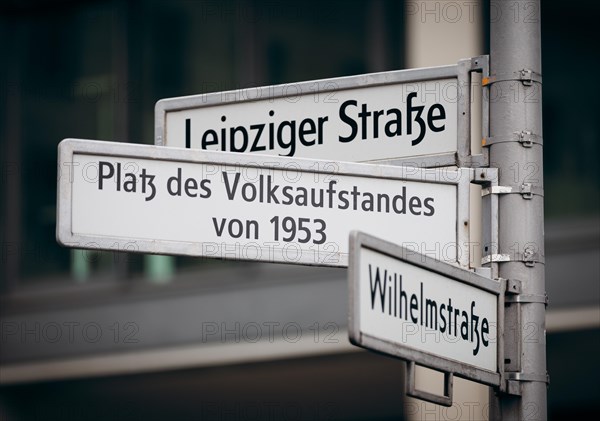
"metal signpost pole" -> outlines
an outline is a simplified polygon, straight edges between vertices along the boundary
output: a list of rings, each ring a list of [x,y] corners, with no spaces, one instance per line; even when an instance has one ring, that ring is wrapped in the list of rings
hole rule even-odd
[[[491,396],[490,414],[492,419],[515,420],[543,420],[547,418],[547,390],[545,325],[544,226],[542,153],[541,56],[540,21],[540,1],[495,1],[490,2],[491,32],[490,79],[484,82],[490,85],[490,137],[484,141],[489,150],[490,165],[499,169],[499,186],[494,193],[498,194],[499,230],[498,254],[488,257],[498,264],[498,276],[507,280],[507,304],[505,310],[505,370],[507,382],[506,392]]]

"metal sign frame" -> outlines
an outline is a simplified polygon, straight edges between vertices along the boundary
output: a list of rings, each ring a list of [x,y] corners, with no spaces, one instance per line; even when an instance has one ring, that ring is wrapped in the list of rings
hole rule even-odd
[[[428,256],[378,238],[362,232],[353,231],[350,236],[350,259],[348,279],[349,283],[349,339],[354,344],[372,350],[397,357],[445,373],[446,389],[450,389],[450,406],[451,404],[451,384],[453,375],[488,385],[501,388],[503,384],[504,350],[503,336],[504,328],[504,295],[505,287],[504,282],[484,277],[473,272],[432,258]],[[493,372],[482,368],[415,349],[372,336],[361,331],[360,320],[360,300],[358,296],[360,289],[360,275],[361,271],[359,253],[363,247],[407,263],[493,294],[497,296],[497,371]],[[444,405],[448,405],[448,396],[445,396],[435,402]],[[412,384],[409,378],[408,385],[409,391],[414,391],[414,378]],[[414,396],[430,400],[420,391]]]
[[[65,170],[72,170],[73,154],[97,155],[123,158],[159,160],[216,165],[231,168],[249,167],[280,170],[291,164],[294,171],[340,176],[350,176],[370,178],[452,185],[456,186],[456,241],[458,264],[464,267],[469,267],[469,229],[470,225],[469,204],[469,187],[476,174],[474,169],[425,169],[304,159],[295,159],[264,155],[239,154],[199,150],[192,150],[144,145],[74,139],[65,139],[59,145],[59,158],[57,241],[63,245],[77,248],[140,252],[147,253],[212,257],[202,253],[202,242],[184,242],[117,237],[113,236],[81,235],[72,232],[72,181]],[[324,266],[347,267],[349,254],[338,252],[339,257],[334,264],[315,263],[314,257],[307,256],[293,262],[275,257],[269,261]],[[318,252],[331,257],[332,252]],[[219,258],[229,258],[226,256],[211,256]],[[237,257],[236,260],[249,260]]]
[[[483,73],[484,78],[488,76],[489,63],[488,56],[478,56],[461,60],[455,65],[402,70],[300,82],[291,84],[286,84],[249,88],[256,92],[256,98],[242,98],[244,89],[162,99],[155,104],[155,146],[165,146],[167,113],[172,112],[233,104],[244,102],[261,101],[289,97],[288,88],[293,85],[295,96],[299,96],[331,93],[337,91],[415,82],[433,81],[439,79],[456,78],[461,93],[457,102],[457,152],[403,157],[392,157],[370,161],[392,165],[407,165],[424,168],[431,168],[455,165],[461,167],[480,167],[488,165],[483,154],[471,155],[471,109],[472,95],[471,72]],[[489,95],[482,95],[482,139],[489,131]]]

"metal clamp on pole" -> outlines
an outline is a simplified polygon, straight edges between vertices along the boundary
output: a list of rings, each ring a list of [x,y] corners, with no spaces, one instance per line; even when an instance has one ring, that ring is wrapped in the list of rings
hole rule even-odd
[[[482,197],[486,196],[490,194],[521,194],[524,199],[532,199],[534,195],[544,196],[544,191],[541,187],[532,185],[531,183],[524,183],[519,186],[493,186],[482,189]]]
[[[415,385],[416,365],[414,361],[407,361],[406,390],[407,395],[416,398],[421,399],[436,404],[448,407],[452,407],[453,397],[453,373],[444,372],[444,395],[442,396],[432,393],[416,389]]]
[[[547,294],[542,295],[532,294],[522,294],[522,281],[515,279],[505,279],[499,278],[498,281],[505,281],[506,289],[506,293],[504,297],[505,303],[517,303],[521,304],[528,303],[542,303],[547,306],[548,302],[548,298]],[[504,373],[506,381],[506,386],[505,393],[517,396],[521,396],[521,382],[542,382],[549,383],[549,378],[548,374],[544,375],[533,373],[514,372],[509,371]]]
[[[483,86],[490,85],[497,82],[510,81],[518,81],[522,82],[526,86],[531,86],[535,82],[542,84],[542,75],[533,71],[529,69],[522,69],[511,73],[509,73],[492,75],[488,78],[484,78],[482,82]]]
[[[550,381],[548,373],[544,374],[529,373],[515,372],[506,373],[508,381],[531,382],[540,382],[548,384],[550,383]]]
[[[513,132],[511,135],[490,137],[482,140],[482,147],[489,147],[493,144],[509,142],[516,142],[520,143],[523,147],[530,148],[535,144],[542,145],[543,141],[542,136],[534,133],[528,130],[524,130],[519,132]]]
[[[541,303],[547,306],[548,304],[548,294],[541,295],[529,294],[518,294],[516,295],[507,295],[505,298],[505,302],[510,303]]]
[[[507,387],[505,392],[509,395],[520,396],[522,395],[521,386],[523,382],[535,382],[544,383],[548,386],[550,382],[549,373],[543,374],[528,373],[516,372],[507,372],[506,374],[507,378],[506,383]]]
[[[537,263],[545,264],[545,258],[538,253],[530,250],[526,250],[523,253],[517,252],[509,254],[492,254],[482,257],[481,264],[483,265],[491,263],[498,263],[515,261],[519,261],[524,263],[528,266],[533,266]]]
[[[544,374],[516,372],[508,372],[506,374],[508,382],[539,382],[549,384],[550,382],[549,374],[547,373]]]
[[[506,303],[542,303],[547,306],[549,301],[547,293],[543,294],[522,294],[522,282],[517,279],[506,279],[506,293],[504,298]]]

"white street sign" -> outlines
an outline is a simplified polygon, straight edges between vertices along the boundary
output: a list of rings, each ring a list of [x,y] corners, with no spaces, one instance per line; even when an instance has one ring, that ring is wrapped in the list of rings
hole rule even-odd
[[[503,307],[502,283],[440,261],[428,256],[363,233],[353,232],[350,241],[351,252],[349,265],[350,315],[349,331],[350,339],[356,345],[392,355],[432,368],[490,385],[500,385],[500,377],[498,367],[502,367],[499,334],[502,330],[498,325]]]
[[[470,148],[470,71],[483,68],[485,57],[460,61],[457,65],[429,68],[405,70],[230,91],[160,100],[155,106],[155,145],[209,150],[357,162],[384,160],[404,161],[422,167],[450,166],[468,159]]]
[[[59,144],[59,201],[57,235],[59,243],[74,247],[134,251],[140,252],[344,267],[348,264],[348,234],[353,229],[359,229],[412,248],[435,254],[444,260],[468,267],[469,184],[474,175],[473,170],[423,169],[202,151],[109,142],[68,139]]]

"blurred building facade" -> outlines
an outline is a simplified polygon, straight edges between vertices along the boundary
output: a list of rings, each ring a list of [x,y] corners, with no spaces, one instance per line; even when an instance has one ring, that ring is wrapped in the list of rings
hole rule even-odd
[[[0,7],[0,47],[4,63],[0,72],[1,201],[2,251],[0,258],[0,419],[345,419],[486,419],[485,402],[467,390],[457,405],[448,409],[403,399],[403,363],[351,347],[347,340],[347,290],[345,270],[131,254],[124,252],[94,252],[61,248],[55,242],[57,143],[67,137],[153,144],[154,135],[154,103],[161,98],[439,64],[451,64],[454,57],[487,53],[491,11],[486,2],[462,1],[283,2],[223,1],[36,1],[6,2]],[[582,27],[592,28],[600,6],[590,0],[567,6],[548,2],[542,5],[546,228],[546,281],[550,302],[547,320],[549,414],[553,420],[568,416],[590,416],[599,412],[600,296],[600,180],[598,165],[600,130],[594,104],[600,95],[598,85],[572,75],[587,75],[600,61]],[[528,2],[515,2],[515,17],[526,16]]]

